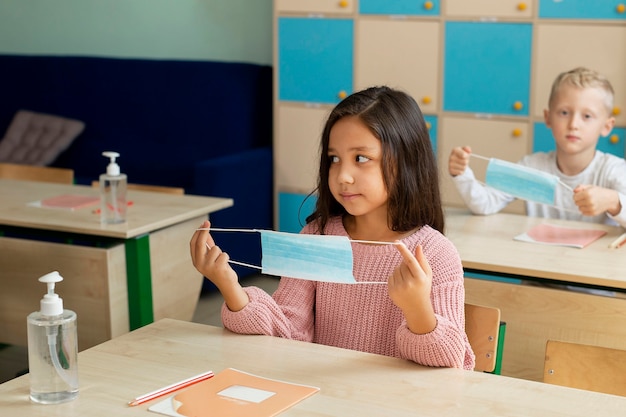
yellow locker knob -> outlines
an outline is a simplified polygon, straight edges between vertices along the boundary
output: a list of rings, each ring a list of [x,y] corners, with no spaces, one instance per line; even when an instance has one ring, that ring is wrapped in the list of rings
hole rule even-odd
[[[432,100],[430,96],[424,96],[422,99],[422,103],[425,104],[430,104]]]
[[[620,14],[625,12],[626,10],[626,6],[623,4],[618,4],[616,8],[617,12],[620,13]]]
[[[346,91],[343,90],[338,93],[338,97],[341,99],[343,99],[347,97],[347,95]]]
[[[430,122],[426,121],[426,126],[428,130],[430,130],[432,126],[432,124]]]
[[[340,2],[339,0],[339,5],[341,8],[345,8],[348,7],[348,1],[346,0],[341,0]]]
[[[517,8],[519,9],[517,10],[523,11],[527,9],[527,4],[522,2],[523,3],[518,3]]]
[[[612,144],[616,144],[619,143],[620,139],[618,135],[616,134],[614,134],[610,136],[609,140]]]
[[[620,113],[621,115],[621,109],[617,106],[613,108],[612,113],[615,116],[619,115]]]
[[[516,129],[513,129],[512,134],[514,137],[520,137],[522,134],[522,129],[518,128],[514,128]]]
[[[521,102],[517,101],[513,104],[513,108],[518,111],[522,109],[523,108],[523,104]]]
[[[431,10],[434,6],[432,1],[426,1],[424,4],[424,9],[429,10]]]

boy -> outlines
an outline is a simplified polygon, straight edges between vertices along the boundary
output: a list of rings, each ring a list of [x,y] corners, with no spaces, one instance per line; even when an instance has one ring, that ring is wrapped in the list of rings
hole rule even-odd
[[[561,186],[557,187],[554,207],[526,200],[526,208],[528,216],[554,218],[618,225],[626,229],[626,160],[595,150],[599,137],[608,135],[616,122],[612,114],[614,92],[610,82],[597,72],[584,68],[577,68],[560,74],[553,83],[549,101],[549,108],[543,112],[546,124],[551,130],[556,143],[556,150],[546,153],[540,152],[525,156],[518,164],[540,170],[556,176],[572,189],[574,193]],[[472,171],[468,166],[471,150],[469,146],[453,148],[449,160],[449,172],[465,202],[474,214],[491,214],[499,211],[516,198],[486,186],[476,180]]]

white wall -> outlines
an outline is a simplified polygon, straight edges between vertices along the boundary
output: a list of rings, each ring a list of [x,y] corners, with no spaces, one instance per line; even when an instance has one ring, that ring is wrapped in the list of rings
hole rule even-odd
[[[0,54],[38,54],[150,58],[192,59],[272,64],[272,0],[0,0]]]

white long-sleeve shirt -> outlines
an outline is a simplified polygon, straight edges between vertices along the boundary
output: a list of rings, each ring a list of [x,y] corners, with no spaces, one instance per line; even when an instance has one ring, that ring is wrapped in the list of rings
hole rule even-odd
[[[572,189],[582,184],[589,184],[618,191],[621,207],[621,211],[615,217],[606,213],[596,216],[585,216],[581,214],[574,202],[572,191],[561,185],[556,186],[555,207],[530,201],[525,202],[527,214],[534,217],[554,218],[621,226],[626,229],[626,160],[597,150],[592,161],[581,173],[572,176],[564,175],[558,168],[556,160],[556,151],[546,153],[542,152],[530,154],[521,159],[518,163],[556,176],[565,184]],[[475,214],[492,214],[501,210],[516,198],[484,185],[476,179],[472,170],[468,167],[463,174],[453,177],[453,181],[469,209]]]

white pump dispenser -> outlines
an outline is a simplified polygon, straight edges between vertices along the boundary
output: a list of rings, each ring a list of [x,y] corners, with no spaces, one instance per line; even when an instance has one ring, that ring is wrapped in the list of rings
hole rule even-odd
[[[116,161],[116,158],[120,157],[119,153],[115,152],[108,151],[102,153],[103,156],[108,157],[110,158],[110,162],[107,167],[106,172],[107,174],[111,176],[115,176],[120,175],[120,168]]]
[[[56,283],[64,280],[56,270],[43,276],[39,280],[47,285],[48,290],[40,302],[40,311],[32,313],[27,317],[28,331],[28,347],[30,390],[30,399],[34,402],[45,404],[53,404],[73,400],[78,396],[77,339],[76,315],[73,311],[63,309],[63,300],[54,292]]]
[[[63,300],[54,292],[55,288],[55,283],[64,280],[56,270],[39,278],[39,281],[47,284],[48,293],[44,295],[40,302],[40,311],[42,315],[49,316],[57,316],[63,314]]]
[[[106,173],[101,175],[99,179],[101,202],[101,224],[116,224],[126,222],[126,212],[127,204],[126,199],[127,175],[120,172],[120,168],[116,161],[120,154],[116,152],[107,151],[102,153],[102,155],[111,159],[106,169]]]

